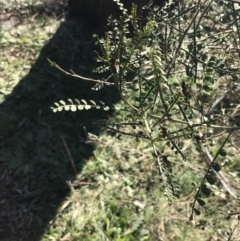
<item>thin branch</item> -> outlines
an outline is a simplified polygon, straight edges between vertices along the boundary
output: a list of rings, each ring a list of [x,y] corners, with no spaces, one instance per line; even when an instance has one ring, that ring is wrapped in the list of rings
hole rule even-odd
[[[237,199],[239,199],[239,198],[236,194],[236,192],[232,189],[231,188],[227,183],[228,183],[227,179],[221,171],[217,172],[213,169],[214,173],[218,179],[219,179],[221,183],[225,188],[230,195]],[[205,155],[207,163],[211,166],[213,161],[213,158],[210,153],[207,147],[205,147],[204,150]]]
[[[51,66],[52,66],[58,69],[62,72],[66,74],[66,75],[70,75],[70,76],[78,78],[84,80],[93,82],[101,84],[104,84],[110,86],[110,85],[114,85],[114,83],[104,82],[106,81],[98,80],[94,79],[81,76],[77,74],[72,70],[70,68],[70,72],[68,72],[63,69],[58,65],[54,62],[48,59],[49,62]]]
[[[66,142],[63,136],[61,136],[63,143],[64,146],[68,155],[69,159],[73,169],[75,175],[77,176],[77,171],[75,166],[74,161],[71,154]]]
[[[227,184],[226,178],[224,176],[219,170],[219,172],[215,171],[213,167],[212,167],[216,160],[221,150],[224,146],[232,134],[232,132],[230,132],[218,150],[214,158],[211,156],[209,152],[207,147],[204,148],[204,152],[206,159],[206,160],[209,164],[209,166],[201,182],[197,191],[192,205],[192,209],[190,217],[190,221],[194,220],[193,219],[194,208],[199,194],[201,192],[201,188],[204,184],[206,179],[207,174],[212,170],[219,179],[222,184],[226,189],[229,194],[238,200],[239,200],[239,198],[236,194]]]

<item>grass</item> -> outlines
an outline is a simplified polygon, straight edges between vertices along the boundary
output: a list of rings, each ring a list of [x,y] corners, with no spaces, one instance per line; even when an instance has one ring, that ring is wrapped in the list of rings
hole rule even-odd
[[[178,176],[182,177],[177,181],[183,189],[181,199],[169,205],[165,197],[162,192],[161,184],[154,160],[148,147],[142,142],[137,142],[132,139],[129,145],[129,138],[124,137],[120,140],[116,140],[116,137],[110,137],[103,134],[100,138],[98,146],[94,153],[95,158],[92,158],[86,165],[76,181],[70,184],[72,192],[72,195],[65,201],[60,209],[61,215],[51,225],[46,233],[43,240],[48,240],[51,235],[56,239],[66,237],[70,240],[182,240],[192,240],[196,238],[199,240],[206,240],[207,236],[216,235],[212,229],[202,231],[201,226],[196,227],[189,222],[191,198],[193,198],[194,188],[190,183],[199,180],[195,178],[201,169],[197,168],[194,172],[186,171],[187,166],[184,168],[178,167]],[[213,216],[208,220],[209,224],[216,224],[220,225],[218,218]],[[215,207],[210,210],[210,205],[205,208],[210,212],[216,213]]]
[[[93,44],[90,39],[91,34],[87,30],[88,24],[76,27],[76,22],[72,21],[63,22],[52,16],[44,16],[44,18],[28,18],[24,24],[1,32],[2,54],[0,84],[2,99],[0,109],[1,123],[0,127],[1,163],[3,186],[1,202],[3,206],[0,221],[3,228],[0,233],[3,240],[19,240],[20,237],[26,240],[58,241],[99,240],[129,241],[134,240],[171,240],[175,241],[190,240],[224,240],[223,235],[230,228],[235,229],[232,239],[238,240],[240,230],[236,216],[232,216],[229,221],[225,217],[229,210],[235,210],[239,204],[230,197],[220,198],[216,194],[205,200],[207,205],[198,209],[203,213],[192,222],[188,221],[196,188],[193,184],[200,181],[206,168],[205,164],[193,145],[187,141],[184,148],[189,161],[179,163],[179,156],[174,156],[170,161],[174,164],[173,175],[180,188],[180,198],[169,203],[164,194],[156,163],[149,143],[142,140],[103,130],[93,124],[97,120],[106,116],[122,120],[124,113],[100,113],[96,111],[52,114],[50,107],[54,101],[69,97],[117,102],[115,95],[104,90],[96,93],[89,92],[93,85],[67,77],[48,65],[47,58],[55,61],[66,69],[72,68],[78,73],[92,77],[91,70],[94,66],[92,50]],[[239,153],[230,144],[227,149],[232,153],[228,156],[230,165],[223,168],[230,181],[234,177],[232,184],[238,189],[240,185],[239,170]],[[96,144],[85,144],[83,126],[89,131],[100,136]],[[63,136],[68,147],[64,146],[61,136]],[[68,148],[72,156],[71,161],[67,152]],[[124,104],[119,102],[119,107]],[[168,152],[173,152],[169,147]],[[132,131],[130,126],[127,130]]]

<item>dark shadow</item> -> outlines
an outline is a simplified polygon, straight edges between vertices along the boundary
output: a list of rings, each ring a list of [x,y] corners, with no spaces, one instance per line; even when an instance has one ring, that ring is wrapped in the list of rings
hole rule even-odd
[[[96,65],[93,56],[94,43],[92,39],[92,33],[88,24],[70,19],[66,19],[60,26],[54,35],[42,49],[38,58],[27,75],[18,84],[10,95],[6,96],[4,101],[0,106],[0,112],[6,116],[11,123],[1,136],[0,143],[1,183],[0,192],[1,190],[0,240],[9,240],[39,241],[49,223],[56,216],[56,211],[70,192],[66,181],[75,180],[75,174],[63,143],[62,136],[69,149],[74,160],[74,164],[79,175],[84,165],[93,154],[94,145],[81,143],[80,138],[85,138],[83,129],[84,125],[87,131],[99,135],[101,129],[93,123],[102,118],[106,118],[111,114],[100,110],[53,113],[50,108],[55,101],[71,98],[100,101],[107,103],[114,103],[119,101],[118,95],[114,88],[105,88],[96,92],[91,90],[93,84],[66,75],[49,65],[47,59],[54,61],[66,70],[72,69],[77,73],[86,77],[95,77],[92,72],[92,68]]]

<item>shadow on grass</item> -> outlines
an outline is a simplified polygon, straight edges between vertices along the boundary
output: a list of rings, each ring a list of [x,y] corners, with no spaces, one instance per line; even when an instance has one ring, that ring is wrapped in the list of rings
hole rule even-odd
[[[49,65],[47,59],[54,61],[66,70],[72,69],[77,73],[86,77],[94,77],[91,70],[95,65],[93,51],[94,47],[89,26],[67,18],[60,26],[54,35],[42,49],[38,58],[27,75],[24,77],[0,106],[0,112],[4,114],[10,123],[4,132],[0,141],[1,181],[1,212],[0,221],[1,229],[0,240],[26,240],[36,241],[40,239],[49,223],[57,214],[57,210],[69,193],[67,182],[75,179],[75,174],[63,143],[63,137],[72,155],[78,175],[87,161],[93,155],[94,145],[86,144],[80,141],[80,137],[84,138],[83,125],[90,132],[97,135],[101,132],[99,127],[93,124],[98,119],[106,118],[110,114],[103,111],[95,110],[72,112],[53,113],[50,108],[55,101],[71,98],[100,101],[107,103],[114,103],[119,101],[117,93],[114,88],[109,88],[96,92],[90,90],[94,84],[67,76]]]

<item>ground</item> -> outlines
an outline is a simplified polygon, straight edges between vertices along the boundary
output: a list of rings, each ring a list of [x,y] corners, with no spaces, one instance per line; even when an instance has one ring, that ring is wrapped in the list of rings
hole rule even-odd
[[[114,113],[94,110],[85,111],[53,113],[50,107],[56,102],[70,98],[99,101],[116,104],[123,107],[115,88],[95,92],[91,90],[94,84],[69,77],[50,65],[47,59],[54,61],[65,70],[71,69],[82,76],[101,78],[91,70],[97,66],[93,60],[99,50],[92,39],[91,25],[83,20],[65,19],[62,5],[44,5],[36,1],[34,6],[25,6],[28,1],[20,1],[20,5],[9,5],[0,15],[4,19],[0,42],[2,53],[0,80],[0,195],[0,239],[4,241],[30,241],[127,240],[215,240],[224,240],[219,233],[223,233],[229,228],[235,229],[236,238],[240,232],[237,224],[237,216],[232,216],[229,223],[224,216],[230,209],[239,212],[237,201],[228,196],[221,199],[216,195],[204,199],[207,203],[205,207],[199,207],[203,215],[189,223],[192,202],[195,191],[194,184],[200,181],[205,172],[206,164],[195,148],[190,149],[190,142],[183,146],[189,160],[180,163],[178,155],[171,160],[177,184],[182,187],[180,199],[169,203],[163,193],[163,189],[152,150],[141,138],[134,138],[104,130],[96,124],[99,119],[111,119]],[[240,190],[239,167],[238,133],[235,133],[232,143],[228,143],[227,158],[221,156],[221,161],[228,163],[222,171],[236,190]],[[94,137],[99,136],[98,144],[88,142],[86,132],[91,132]],[[236,92],[229,103],[236,103],[240,96]],[[227,111],[230,106],[222,106],[221,111]],[[126,117],[121,113],[116,117],[121,120]],[[227,138],[224,132],[220,137]],[[133,128],[129,127],[128,131],[132,132]],[[173,152],[169,148],[168,153]],[[219,194],[225,194],[224,190]]]

